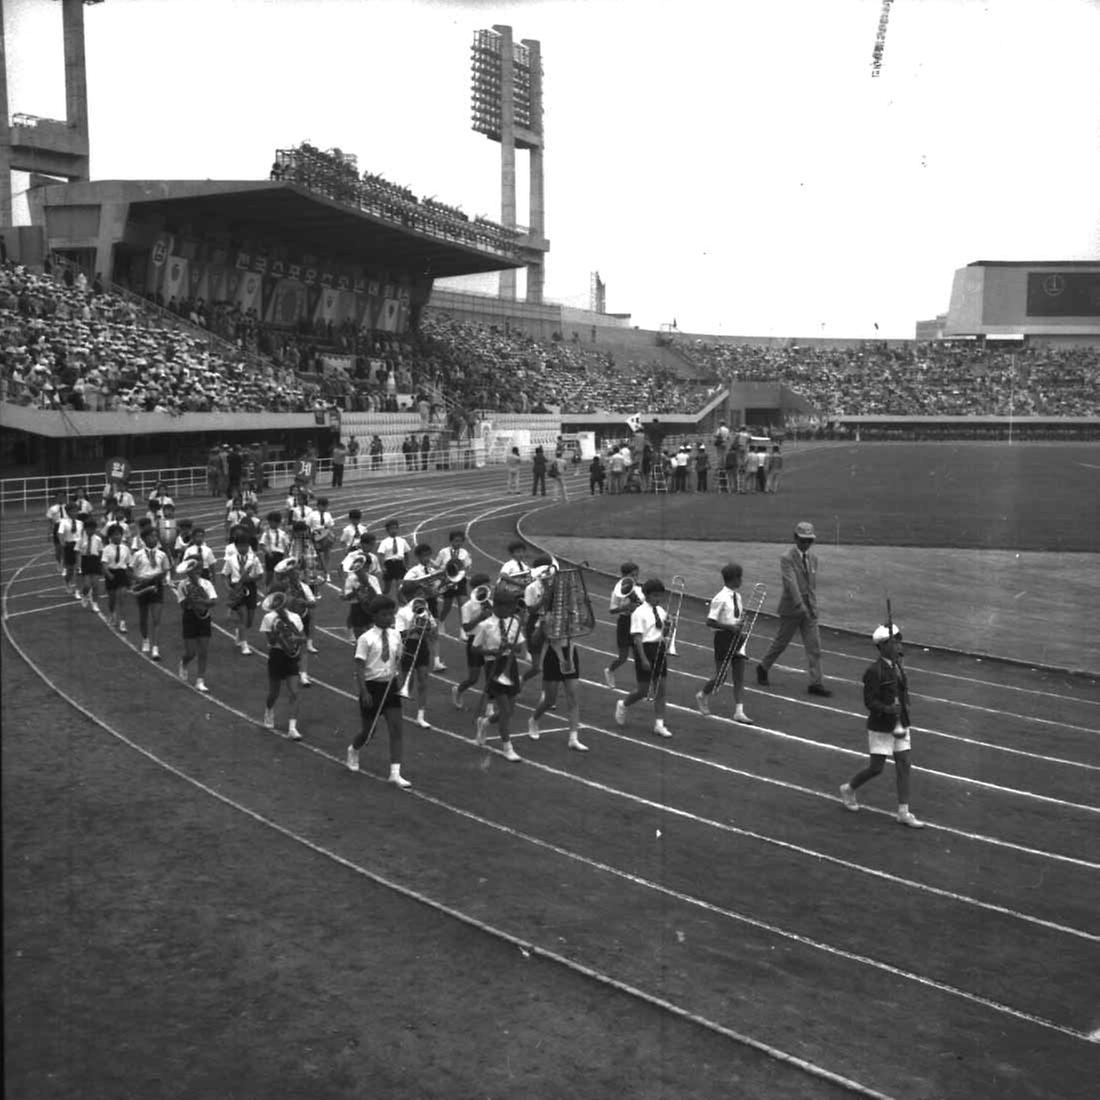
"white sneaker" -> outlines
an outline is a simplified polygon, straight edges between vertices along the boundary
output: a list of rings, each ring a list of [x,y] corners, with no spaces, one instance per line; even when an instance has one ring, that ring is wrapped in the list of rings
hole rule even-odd
[[[303,687],[311,687],[312,683],[307,673],[303,672],[299,672],[299,678],[300,682]]]
[[[852,812],[859,812],[860,806],[856,794],[847,783],[840,785],[839,791],[845,808]]]
[[[464,709],[464,705],[461,700],[458,685],[456,684],[451,686],[451,700],[456,709],[460,710]]]
[[[119,632],[124,634],[128,632],[128,629],[125,620],[120,620],[118,624],[118,628]]]
[[[360,771],[359,751],[352,746],[348,746],[346,754],[346,766],[351,771],[356,772]]]
[[[413,724],[421,728],[425,728],[426,729],[431,728],[431,725],[426,719],[423,711],[418,711],[416,718],[413,720]]]
[[[447,671],[447,666],[437,657],[434,662],[432,668],[433,671]]]
[[[536,719],[531,717],[528,722],[528,735],[531,741],[536,741],[540,739],[540,733]]]
[[[78,602],[83,603],[84,599],[83,595],[78,591],[74,589],[73,591],[74,599]]]
[[[744,724],[754,724],[750,718],[745,713],[742,706],[736,707],[733,717],[735,721]]]
[[[307,642],[306,649],[308,653],[315,654],[319,652],[311,639]]]
[[[475,741],[477,745],[484,746],[486,738],[489,722],[488,717],[482,716],[477,719],[476,724]]]
[[[490,700],[487,705],[485,714],[489,719],[497,716],[497,707],[494,701]]]
[[[195,686],[197,690],[203,693],[209,693],[209,690],[203,679],[200,678],[196,680]]]
[[[274,729],[275,725],[274,712],[272,709],[266,709],[265,707],[263,718],[263,724],[266,729]]]
[[[98,617],[103,618],[103,612],[101,608],[98,603],[92,603],[92,610]]]
[[[587,752],[589,748],[580,742],[576,733],[572,733],[569,738],[568,745],[569,749],[581,752]]]
[[[626,722],[626,708],[623,700],[618,700],[615,705],[614,714],[614,721],[620,726],[624,726]]]
[[[909,810],[904,811],[899,811],[896,818],[898,823],[909,827],[919,829],[924,827],[924,823],[915,817]]]
[[[297,727],[296,722],[292,721],[288,725],[288,738],[293,741],[301,740],[301,735]]]
[[[141,651],[144,654],[149,654],[151,647],[151,645],[148,639],[145,638],[142,640]]]
[[[252,651],[247,641],[241,642],[241,654],[246,656],[250,655]]]
[[[657,721],[654,726],[653,732],[658,736],[665,738],[669,738],[672,737],[672,733],[667,728],[662,721]]]
[[[502,747],[502,753],[505,759],[511,762],[516,762],[521,760],[521,758],[510,741],[509,741]]]
[[[615,689],[616,683],[614,674],[610,668],[605,667],[603,670],[603,676],[605,684],[611,689]]]
[[[707,716],[711,715],[707,698],[704,692],[701,690],[695,694],[696,705],[700,714]]]
[[[407,789],[411,787],[411,782],[398,774],[391,774],[388,778],[388,782],[399,789]]]
[[[158,662],[162,659],[158,647],[154,645],[151,650],[151,659]]]
[[[187,682],[189,678],[187,667],[181,659],[178,666],[178,675],[181,680]]]

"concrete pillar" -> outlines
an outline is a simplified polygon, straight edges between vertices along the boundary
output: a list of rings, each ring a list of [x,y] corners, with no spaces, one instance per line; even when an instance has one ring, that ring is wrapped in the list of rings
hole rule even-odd
[[[11,180],[12,165],[10,123],[7,89],[6,54],[4,39],[3,4],[0,0],[0,229],[12,226],[12,203]]]
[[[63,0],[63,30],[67,123],[86,137],[88,129],[83,0]]]
[[[500,34],[501,91],[501,224],[512,229],[516,224],[515,133],[514,110],[514,75],[512,30],[510,26],[494,25],[493,30]],[[516,271],[509,270],[499,273],[499,295],[501,299],[516,300]]]

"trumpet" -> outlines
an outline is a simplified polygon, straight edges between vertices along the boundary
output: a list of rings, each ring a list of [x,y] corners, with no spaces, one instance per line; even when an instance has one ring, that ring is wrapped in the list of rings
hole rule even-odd
[[[444,587],[445,591],[452,591],[458,588],[466,576],[466,568],[458,558],[453,558],[447,562],[447,564],[444,569],[446,583]]]
[[[475,588],[471,594],[472,599],[484,606],[490,606],[493,598],[493,592],[492,587],[488,584],[483,584]]]

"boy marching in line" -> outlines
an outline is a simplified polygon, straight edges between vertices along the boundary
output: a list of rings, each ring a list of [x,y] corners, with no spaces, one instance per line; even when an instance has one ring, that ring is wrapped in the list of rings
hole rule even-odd
[[[263,529],[263,524],[260,518],[256,513],[256,505],[248,502],[245,506],[245,515],[240,525],[248,531],[250,538],[250,546],[253,551],[259,552],[259,539]]]
[[[432,564],[435,571],[445,571],[449,577],[461,574],[461,579],[456,582],[449,582],[444,589],[442,606],[438,615],[441,634],[453,607],[461,607],[468,596],[470,590],[468,580],[473,568],[472,558],[465,546],[465,530],[458,528],[450,531],[448,537],[449,545],[441,550]]]
[[[320,569],[326,582],[329,580],[329,555],[332,548],[335,544],[335,520],[333,514],[329,509],[329,500],[325,497],[319,497],[317,503],[317,508],[313,514],[313,524],[310,532],[318,558]]]
[[[359,551],[353,551],[340,563],[345,575],[342,600],[349,604],[346,626],[351,636],[351,641],[356,641],[360,635],[372,626],[369,609],[375,598],[381,596],[381,587],[377,577],[370,570],[368,556]]]
[[[878,626],[871,636],[879,652],[877,660],[866,669],[863,678],[864,703],[868,710],[867,727],[870,759],[868,765],[840,787],[841,798],[846,809],[856,813],[861,807],[854,791],[881,773],[888,756],[892,756],[895,765],[898,806],[896,817],[897,823],[913,828],[923,828],[923,824],[909,809],[911,765],[911,738],[908,685],[902,662],[902,634],[896,624]]]
[[[152,660],[161,661],[158,645],[164,595],[163,588],[171,567],[166,554],[157,545],[157,534],[151,523],[143,531],[143,546],[131,556],[132,593],[137,603],[139,615],[139,627],[142,638],[141,652],[150,654]]]
[[[382,561],[383,574],[382,578],[383,594],[388,595],[392,586],[399,585],[409,567],[411,548],[408,542],[398,534],[399,524],[398,520],[389,520],[385,525],[385,537],[382,541],[379,550]]]
[[[207,580],[213,580],[214,572],[217,562],[215,553],[210,546],[205,543],[206,529],[200,526],[196,526],[191,530],[189,542],[183,549],[181,555],[181,560],[189,560],[193,558],[200,562],[200,576]]]
[[[514,599],[502,594],[495,594],[493,600],[493,614],[477,625],[474,631],[472,645],[474,651],[486,661],[486,699],[495,703],[497,709],[492,717],[487,714],[479,715],[476,720],[475,743],[484,746],[490,722],[498,722],[504,758],[513,762],[521,760],[511,741],[510,724],[520,686],[517,657],[526,657],[525,641],[520,620]]]
[[[312,641],[312,611],[318,602],[318,598],[311,586],[303,580],[300,570],[300,564],[295,557],[286,557],[274,569],[274,590],[284,592],[286,596],[285,608],[300,618],[305,642],[299,655],[299,679],[303,688],[312,686],[308,674],[308,654],[318,652]]]
[[[698,710],[705,716],[711,715],[707,699],[721,684],[718,673],[723,673],[723,666],[727,666],[732,680],[735,705],[734,720],[744,724],[753,724],[743,710],[744,693],[745,643],[747,639],[743,640],[744,608],[740,593],[743,571],[741,565],[729,563],[721,570],[724,586],[711,601],[707,613],[706,625],[714,631],[714,655],[716,675],[707,681],[695,697]]]
[[[361,509],[355,508],[348,511],[348,522],[341,531],[339,538],[340,544],[346,553],[358,548],[361,536],[367,532],[367,526],[361,522],[362,514]]]
[[[103,571],[102,558],[104,543],[102,536],[97,533],[97,523],[93,516],[88,516],[84,521],[82,530],[79,536],[77,546],[82,582],[82,603],[102,618],[102,611],[99,601],[102,595],[101,580]]]
[[[290,535],[282,526],[282,514],[277,511],[272,511],[267,514],[267,526],[260,535],[260,549],[263,556],[265,575],[265,584],[268,588],[272,583],[275,570],[278,565],[285,557],[289,549]]]
[[[432,558],[432,547],[426,541],[416,544],[414,551],[416,562],[405,574],[401,588],[408,582],[413,581],[421,582],[436,572]],[[446,671],[446,667],[438,656],[437,632],[433,632],[427,643],[431,651],[431,666],[433,671]],[[434,595],[426,595],[427,606],[435,624],[439,621],[439,598]],[[397,618],[401,620],[401,608],[398,609]],[[401,629],[400,620],[397,627]]]
[[[664,724],[668,644],[664,637],[667,617],[658,604],[667,591],[661,579],[649,579],[641,586],[645,601],[631,614],[631,634],[634,652],[637,687],[623,699],[616,701],[614,715],[616,723],[622,727],[626,721],[626,709],[635,703],[646,698],[652,689],[655,720],[653,731],[657,736],[668,738],[673,735]]]
[[[245,513],[243,503],[238,495],[227,502],[227,507],[225,521],[225,533],[227,545],[233,538],[233,531],[244,523]]]
[[[130,540],[129,544],[132,552],[136,552],[143,549],[145,545],[145,533],[153,528],[153,521],[147,516],[143,516],[139,518],[136,531]]]
[[[108,544],[105,548],[103,557],[105,584],[108,602],[109,624],[123,633],[127,632],[124,602],[125,593],[130,583],[130,565],[133,551],[123,541],[124,531],[122,525],[115,523],[108,528]]]
[[[314,510],[310,503],[310,492],[303,486],[288,497],[288,523],[292,525],[296,521],[302,521],[309,527],[313,521]]]
[[[178,532],[170,556],[177,565],[182,562],[184,554],[190,545],[193,534],[193,521],[187,518],[181,518],[178,522]]]
[[[541,674],[542,656],[548,640],[540,623],[548,610],[548,582],[554,570],[553,560],[547,554],[539,554],[531,561],[530,580],[524,589],[522,601],[525,613],[524,629],[531,666],[522,676],[522,684]]]
[[[179,527],[175,514],[174,504],[165,504],[156,525],[159,544],[161,548],[172,563]]]
[[[192,556],[181,561],[175,572],[181,579],[176,585],[174,591],[182,609],[181,618],[181,628],[184,651],[178,666],[178,677],[185,682],[189,681],[188,664],[197,658],[197,678],[195,684],[196,689],[203,693],[209,692],[205,680],[212,626],[212,609],[217,600],[217,592],[213,582],[201,576],[201,564],[197,557]]]
[[[249,534],[246,529],[239,527],[233,531],[233,544],[225,550],[221,575],[227,580],[227,604],[234,626],[235,644],[245,657],[251,653],[245,632],[252,627],[258,598],[257,581],[263,574],[263,566],[255,552],[251,549]]]
[[[66,589],[70,593],[77,599],[81,598],[75,587],[75,579],[77,568],[77,555],[76,544],[82,526],[76,514],[76,497],[63,509],[58,523],[57,534],[61,549],[62,572]]]
[[[399,669],[403,650],[400,633],[394,627],[395,603],[390,597],[379,596],[368,610],[374,624],[359,636],[356,644],[355,665],[359,691],[360,731],[347,750],[346,763],[350,771],[360,771],[360,750],[372,737],[378,721],[384,719],[389,733],[390,783],[401,789],[409,788],[412,784],[400,774],[403,757],[403,719],[400,694]]]
[[[431,728],[425,716],[428,690],[428,677],[432,639],[438,626],[432,614],[429,601],[418,595],[420,588],[419,584],[407,577],[400,587],[399,593],[403,603],[396,611],[394,626],[402,636],[404,648],[400,670],[402,689],[412,672],[411,679],[417,705],[415,724],[423,728]]]
[[[63,490],[59,490],[55,493],[53,502],[47,509],[46,516],[48,527],[48,537],[53,548],[55,559],[60,575],[65,575],[62,545],[58,533],[62,518],[67,515],[66,502],[66,497]]]
[[[483,572],[471,576],[472,591],[470,596],[462,605],[460,609],[461,627],[465,642],[467,675],[461,682],[451,687],[452,702],[457,709],[463,709],[461,698],[462,693],[475,686],[480,678],[485,665],[484,657],[473,649],[473,636],[477,626],[493,614],[491,589],[489,576]]]
[[[556,704],[559,685],[564,689],[567,703],[567,715],[569,726],[568,748],[580,752],[589,751],[579,739],[580,717],[577,684],[580,676],[577,650],[571,639],[566,639],[561,644],[547,645],[542,658],[542,681],[543,689],[538,703],[528,722],[528,735],[531,740],[538,740],[540,735],[538,719]],[[560,653],[563,649],[565,653],[565,664],[563,664]]]
[[[644,602],[638,578],[639,566],[631,561],[621,563],[620,567],[621,579],[616,584],[611,593],[609,607],[610,613],[616,616],[616,642],[618,653],[614,661],[604,669],[604,681],[610,689],[616,689],[615,671],[625,663],[632,652],[631,617],[634,611]]]
[[[288,727],[287,736],[292,740],[302,739],[297,727],[299,696],[299,657],[305,641],[301,617],[286,609],[287,598],[285,592],[275,591],[266,596],[262,605],[265,614],[259,629],[268,640],[268,687],[262,724],[268,729],[275,729],[274,707],[285,683],[289,700]]]

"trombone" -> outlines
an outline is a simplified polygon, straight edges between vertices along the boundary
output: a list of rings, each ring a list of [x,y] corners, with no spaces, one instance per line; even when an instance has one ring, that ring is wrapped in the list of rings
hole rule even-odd
[[[739,656],[747,656],[746,650],[748,642],[754,630],[759,615],[767,596],[766,586],[762,583],[756,583],[751,590],[748,601],[743,604],[741,624],[724,655],[716,673],[714,681],[715,686],[720,688],[725,681],[732,661]],[[749,602],[753,604],[751,611],[748,606]]]
[[[669,656],[676,656],[675,637],[686,588],[686,578],[680,575],[673,575],[670,584],[670,590],[677,600],[675,609],[666,618],[656,654],[650,670],[650,675],[646,698],[649,702],[654,700],[658,692],[660,681],[659,671]]]
[[[399,697],[406,699],[410,697],[409,692],[419,656],[425,639],[429,632],[431,618],[426,597],[415,597],[411,604],[414,620],[412,630],[417,631],[417,641],[412,656],[410,666],[398,692]]]

